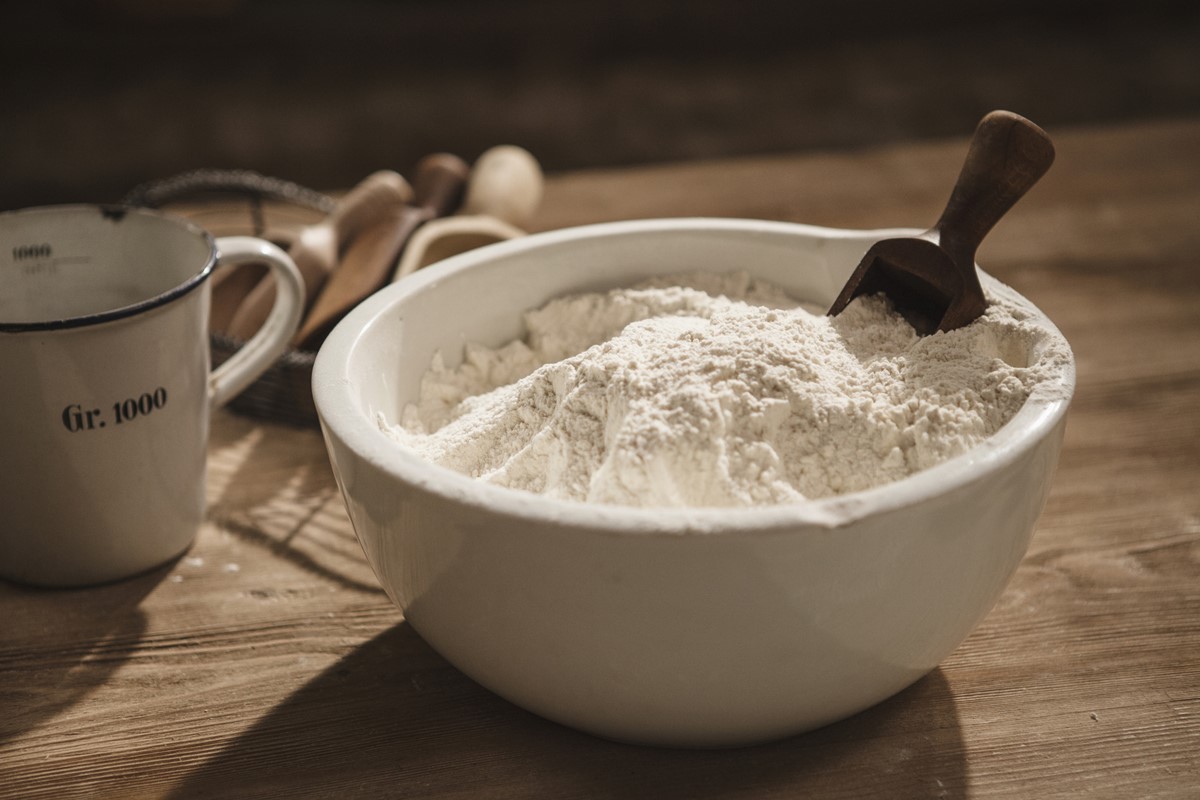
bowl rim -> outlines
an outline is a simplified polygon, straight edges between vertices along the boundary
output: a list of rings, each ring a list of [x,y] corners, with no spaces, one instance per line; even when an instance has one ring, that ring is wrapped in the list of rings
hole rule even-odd
[[[632,234],[719,230],[734,233],[779,233],[822,240],[856,238],[871,240],[920,232],[914,229],[844,229],[756,219],[686,217],[596,223],[534,234],[472,250],[427,267],[388,286],[364,301],[338,324],[320,348],[313,369],[313,398],[326,437],[334,436],[360,458],[416,490],[499,516],[528,522],[539,521],[562,527],[618,534],[626,533],[672,535],[718,532],[731,535],[793,531],[800,526],[828,530],[919,503],[979,481],[1019,459],[1048,437],[1064,417],[1075,389],[1075,364],[1073,352],[1060,380],[1039,384],[1015,416],[992,436],[966,452],[903,479],[865,490],[802,502],[756,507],[631,507],[562,500],[491,484],[427,461],[387,436],[359,404],[348,368],[353,352],[369,331],[374,321],[407,298],[433,287],[447,277],[500,257],[575,241]],[[1011,293],[1051,334],[1066,340],[1050,319],[1027,299],[980,270],[986,287]]]

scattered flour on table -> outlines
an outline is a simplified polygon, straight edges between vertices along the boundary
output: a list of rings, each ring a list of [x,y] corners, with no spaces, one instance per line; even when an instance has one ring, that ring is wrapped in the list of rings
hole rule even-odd
[[[802,501],[864,489],[900,479],[961,453],[993,434],[1018,411],[1037,382],[1061,373],[1070,357],[1065,340],[1046,335],[1014,292],[991,293],[989,310],[980,320],[956,331],[920,338],[882,296],[859,298],[836,318],[805,310],[778,288],[741,273],[678,275],[608,292],[565,296],[525,315],[528,336],[495,349],[468,344],[462,365],[447,369],[439,353],[421,383],[419,402],[405,408],[399,426],[379,417],[381,428],[425,459],[491,483],[569,500],[637,506],[748,506]],[[1048,340],[1033,364],[1025,364],[1033,341]]]

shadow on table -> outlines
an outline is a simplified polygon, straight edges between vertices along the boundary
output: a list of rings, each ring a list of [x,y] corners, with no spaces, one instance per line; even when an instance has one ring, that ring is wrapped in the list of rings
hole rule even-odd
[[[314,576],[348,589],[371,594],[383,594],[364,558],[338,491],[321,436],[316,430],[283,428],[232,414],[215,415],[210,439],[208,517],[226,532],[251,545],[260,548]]]
[[[630,746],[593,738],[524,712],[459,674],[402,622],[366,643],[301,688],[182,782],[172,794],[174,798],[200,797],[325,796],[350,792],[356,796],[437,797],[448,796],[643,797],[718,797],[751,792],[765,796],[856,797],[866,795],[910,798],[966,795],[965,761],[953,694],[939,669],[894,697],[841,723],[776,743],[725,751],[686,751]]]
[[[0,745],[68,710],[104,683],[136,651],[148,625],[139,603],[166,577],[174,566],[174,561],[139,576],[105,585],[78,589],[41,589],[0,581],[0,710]]]

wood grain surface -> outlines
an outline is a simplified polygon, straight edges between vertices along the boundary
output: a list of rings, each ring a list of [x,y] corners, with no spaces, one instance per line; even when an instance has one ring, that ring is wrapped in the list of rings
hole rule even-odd
[[[361,555],[334,484],[319,434],[218,413],[213,424],[208,493],[212,512],[189,553],[148,575],[100,588],[51,592],[0,584],[0,796],[18,798],[475,797],[1192,798],[1200,796],[1200,163],[1200,120],[1186,119],[1108,128],[1053,130],[1059,160],[1043,181],[997,227],[979,251],[980,264],[1039,304],[1061,327],[1078,355],[1079,381],[1054,490],[1026,558],[992,614],[942,666],[901,694],[844,722],[778,743],[733,751],[695,752],[633,747],[590,738],[523,712],[466,679],[423,643],[382,593]],[[966,151],[966,138],[858,151],[552,175],[538,227],[649,216],[746,216],[852,227],[927,226],[935,221]]]

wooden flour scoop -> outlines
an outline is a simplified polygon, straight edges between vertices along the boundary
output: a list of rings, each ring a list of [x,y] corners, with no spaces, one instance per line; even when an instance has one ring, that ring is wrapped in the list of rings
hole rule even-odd
[[[917,237],[880,240],[869,249],[828,311],[830,316],[839,314],[855,297],[883,292],[920,335],[962,327],[979,317],[988,307],[975,268],[975,253],[983,238],[1008,210],[1039,180],[1054,160],[1054,149],[1044,130],[1012,112],[994,111],[985,116],[977,127],[964,164],[944,212],[934,227]]]

